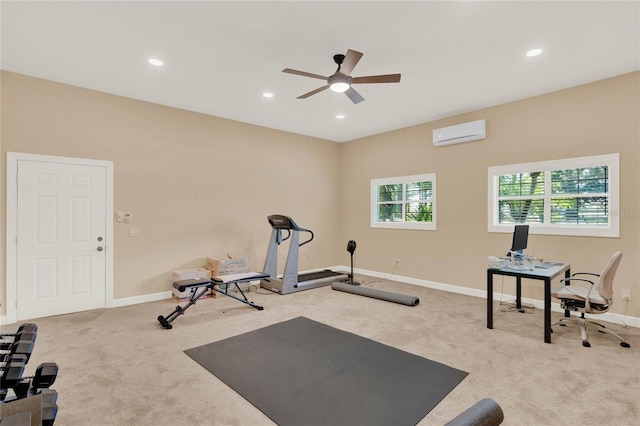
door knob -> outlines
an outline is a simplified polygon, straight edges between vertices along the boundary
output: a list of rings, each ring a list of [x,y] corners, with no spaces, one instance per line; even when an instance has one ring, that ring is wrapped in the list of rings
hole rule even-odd
[[[98,248],[97,246],[97,251],[101,252],[102,251],[105,249],[101,246],[99,246]]]

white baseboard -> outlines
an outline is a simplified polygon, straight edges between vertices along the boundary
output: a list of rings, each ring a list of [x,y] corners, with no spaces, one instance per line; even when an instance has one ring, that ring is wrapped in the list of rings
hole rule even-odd
[[[167,291],[163,292],[137,296],[117,299],[113,299],[107,308],[127,306],[136,304],[149,302],[168,299],[172,297],[172,291]]]
[[[466,287],[407,277],[357,268],[354,268],[354,273],[369,276],[391,280],[430,288],[438,290],[478,297],[486,299],[486,290],[473,289]],[[600,319],[608,322],[640,328],[640,318],[608,312],[607,313],[590,316],[589,317],[595,319]],[[538,309],[544,309],[544,301],[536,299],[522,298],[522,303],[531,305]],[[494,291],[494,300],[514,299],[513,295],[499,293]],[[560,307],[559,303],[552,302],[552,311],[557,312],[565,312]],[[350,268],[342,265],[330,269],[343,272],[349,272]]]
[[[486,291],[460,286],[413,278],[357,268],[353,271],[358,274],[380,278],[429,288],[444,291],[486,299]],[[167,299],[172,297],[172,291],[166,291],[158,293],[117,299],[113,299],[108,305],[107,308],[119,307]],[[594,317],[616,324],[620,324],[640,328],[640,318],[608,312]],[[522,302],[533,306],[539,309],[544,309],[544,301],[536,299],[523,298]],[[514,296],[505,294],[494,292],[494,300],[510,299]],[[340,272],[350,272],[350,268],[346,266],[340,265],[328,268]],[[563,312],[558,303],[552,303],[552,311],[557,312]],[[5,324],[6,316],[0,316],[0,324]]]

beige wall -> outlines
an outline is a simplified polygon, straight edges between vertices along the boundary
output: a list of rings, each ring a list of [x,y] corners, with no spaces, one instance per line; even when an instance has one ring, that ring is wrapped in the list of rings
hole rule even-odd
[[[621,238],[601,238],[530,235],[528,253],[547,259],[569,261],[573,271],[597,270],[603,267],[614,250],[622,250],[624,254],[616,282],[618,299],[622,288],[633,289],[633,300],[627,310],[619,299],[613,311],[639,317],[640,313],[640,176],[639,171],[640,117],[639,72],[581,86],[350,142],[342,146],[341,239],[357,239],[357,267],[391,274],[396,259],[400,260],[399,275],[482,290],[486,288],[487,255],[504,255],[511,242],[511,234],[487,232],[487,167],[494,166],[619,152],[621,156],[621,195],[620,210],[626,214],[621,217]],[[370,179],[433,172],[437,173],[437,231],[370,229]],[[487,136],[486,140],[443,147],[433,147],[432,129],[479,119],[487,119]],[[543,299],[542,287],[533,285],[523,287],[523,296]],[[514,285],[506,278],[504,292],[513,292]]]
[[[6,151],[114,161],[114,209],[134,213],[133,225],[141,229],[141,237],[128,237],[128,224],[114,223],[114,299],[169,291],[171,272],[176,269],[203,266],[205,257],[230,253],[251,256],[253,270],[262,270],[271,229],[266,219],[269,214],[279,213],[292,216],[300,225],[314,230],[316,237],[313,243],[305,246],[301,269],[319,268],[336,264],[343,247],[335,225],[338,217],[339,165],[340,145],[333,142],[292,134],[92,91],[11,73],[2,72],[2,168],[6,165]],[[4,256],[2,256],[0,296],[4,301],[5,287]],[[5,217],[5,188],[3,175],[1,212]]]
[[[398,275],[485,290],[486,256],[502,254],[510,243],[510,234],[487,233],[487,170],[490,166],[619,152],[621,156],[621,227],[621,238],[598,238],[531,235],[529,251],[542,258],[571,261],[574,271],[600,268],[614,249],[625,251],[616,286],[633,290],[633,302],[626,308],[619,300],[613,311],[640,317],[639,253],[640,247],[640,100],[640,72],[342,144],[306,137],[128,99],[2,71],[1,166],[4,170],[7,151],[110,160],[114,162],[114,209],[134,213],[134,225],[141,228],[141,237],[127,237],[127,224],[114,224],[114,299],[168,291],[171,270],[202,265],[205,256],[228,253],[250,255],[255,269],[261,269],[270,232],[265,216],[274,213],[287,214],[317,233],[315,243],[305,246],[301,270],[349,263],[344,247],[348,239],[357,239],[356,267],[390,273],[397,258],[402,262]],[[369,228],[369,179],[437,172],[438,231],[421,231],[374,229]],[[435,149],[431,141],[432,129],[482,118],[487,119],[487,140]],[[1,241],[0,296],[4,301],[4,237]],[[542,289],[525,286],[524,296],[542,299]],[[4,171],[0,211],[5,212]],[[511,284],[505,279],[505,293]]]

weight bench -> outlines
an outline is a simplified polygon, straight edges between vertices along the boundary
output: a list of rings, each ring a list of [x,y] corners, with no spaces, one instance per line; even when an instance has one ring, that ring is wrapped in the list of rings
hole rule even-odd
[[[259,310],[265,309],[249,300],[238,284],[258,280],[268,280],[271,275],[261,272],[249,272],[212,277],[211,279],[190,279],[177,281],[173,283],[173,287],[181,292],[190,289],[191,293],[189,300],[184,306],[177,305],[173,312],[166,316],[158,316],[159,323],[166,329],[171,329],[173,321],[179,316],[185,313],[186,310],[209,291],[215,291],[237,300]],[[228,291],[231,286],[235,286],[235,288],[242,296],[242,298],[228,292]]]

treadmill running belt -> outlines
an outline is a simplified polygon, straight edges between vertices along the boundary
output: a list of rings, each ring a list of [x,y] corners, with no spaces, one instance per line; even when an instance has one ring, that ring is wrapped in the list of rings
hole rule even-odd
[[[298,275],[298,283],[320,279],[332,277],[337,276],[342,276],[346,273],[340,273],[329,270],[324,270],[322,271],[314,272],[303,274]]]

